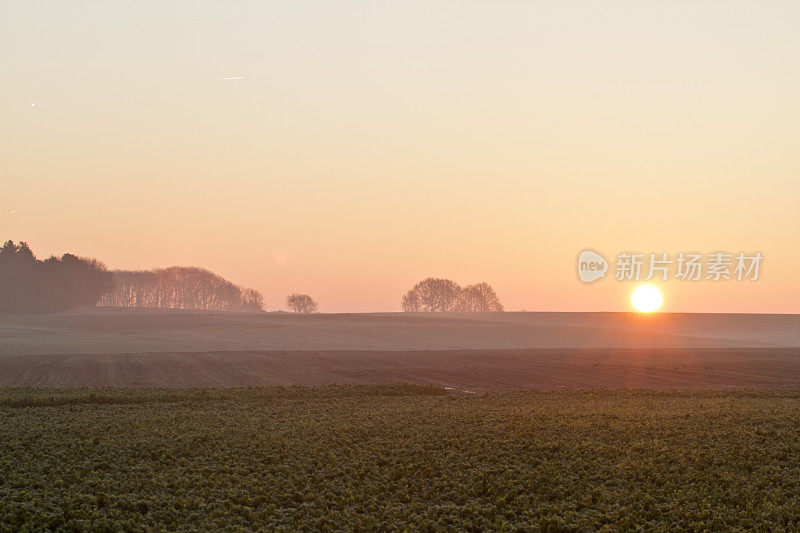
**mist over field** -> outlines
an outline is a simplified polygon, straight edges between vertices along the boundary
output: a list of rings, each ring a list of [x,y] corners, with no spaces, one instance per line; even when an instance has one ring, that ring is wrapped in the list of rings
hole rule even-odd
[[[102,309],[49,315],[0,315],[0,386],[204,386],[309,385],[344,383],[404,382],[440,385],[454,390],[489,391],[537,388],[699,388],[794,387],[800,385],[800,317],[794,315],[661,314],[644,316],[630,313],[423,313],[314,315],[126,309]]]

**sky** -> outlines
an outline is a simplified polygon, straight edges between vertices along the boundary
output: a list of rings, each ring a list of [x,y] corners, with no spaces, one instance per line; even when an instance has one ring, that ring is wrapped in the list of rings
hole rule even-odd
[[[141,269],[176,265],[204,267],[264,294],[266,310],[285,308],[285,295],[296,290],[313,295],[324,312],[397,311],[404,291],[426,276],[446,277],[463,284],[486,281],[496,289],[507,310],[628,311],[633,282],[614,281],[613,259],[619,252],[760,252],[764,256],[758,281],[669,281],[662,283],[665,311],[800,313],[800,4],[796,2],[525,2],[521,1],[291,2],[52,2],[0,1],[0,238],[27,241],[39,258],[67,252],[102,259],[110,268]],[[577,279],[576,258],[589,247],[613,261],[606,279],[587,284]]]

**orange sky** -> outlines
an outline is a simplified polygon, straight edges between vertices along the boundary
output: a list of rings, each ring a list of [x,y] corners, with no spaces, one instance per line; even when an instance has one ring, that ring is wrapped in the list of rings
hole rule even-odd
[[[631,285],[610,279],[587,286],[576,280],[575,258],[587,246],[613,257],[619,252],[760,251],[765,257],[759,282],[666,282],[664,311],[800,312],[800,98],[800,4],[793,2],[642,3],[638,2],[547,4],[516,2],[290,3],[113,2],[84,5],[19,1],[0,5],[0,227],[3,239],[27,240],[39,257],[68,251],[99,258],[115,269],[197,264],[264,293],[267,309],[280,308],[288,291],[305,291],[319,299],[322,311],[393,311],[411,284],[428,275],[493,284],[508,310],[627,310]]]

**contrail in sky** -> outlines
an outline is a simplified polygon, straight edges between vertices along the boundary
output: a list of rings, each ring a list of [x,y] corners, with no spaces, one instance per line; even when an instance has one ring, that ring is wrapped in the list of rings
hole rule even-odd
[[[228,77],[220,78],[221,81],[228,80],[237,80],[244,79],[244,76],[232,76]]]

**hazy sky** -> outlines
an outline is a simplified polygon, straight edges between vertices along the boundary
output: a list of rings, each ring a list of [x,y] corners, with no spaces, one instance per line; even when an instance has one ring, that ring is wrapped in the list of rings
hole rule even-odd
[[[322,311],[398,311],[401,295],[418,280],[429,275],[492,283],[509,310],[627,310],[631,285],[610,279],[585,286],[575,276],[575,256],[586,246],[603,252],[760,251],[765,257],[759,282],[666,282],[664,310],[695,311],[800,312],[800,2],[444,2],[43,2],[2,0],[0,14],[0,238],[27,241],[38,256],[71,252],[99,258],[114,269],[197,264],[264,293],[267,309],[280,308],[288,291],[306,291],[319,299]]]

